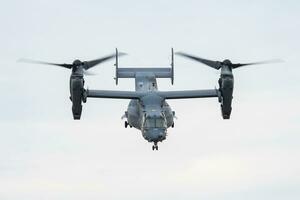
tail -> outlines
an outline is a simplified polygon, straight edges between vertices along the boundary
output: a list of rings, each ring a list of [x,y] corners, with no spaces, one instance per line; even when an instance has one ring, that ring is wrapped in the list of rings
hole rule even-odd
[[[171,83],[173,86],[174,82],[174,52],[172,47],[171,49]]]
[[[115,74],[116,78],[115,76],[116,85],[118,85],[118,50],[116,47],[115,51],[116,49],[116,58],[115,56],[116,59],[115,64],[114,64],[116,68],[116,76]]]
[[[153,68],[155,67],[147,68],[127,68],[129,67],[123,68],[119,68],[118,63],[118,51],[116,48],[116,60],[115,65],[116,69],[116,73],[115,77],[116,85],[118,84],[118,79],[121,78],[134,78],[136,77],[136,73],[152,73],[154,74],[156,78],[169,78],[171,79],[171,83],[173,86],[174,82],[174,52],[172,47],[171,52],[171,63],[170,67],[159,67]]]

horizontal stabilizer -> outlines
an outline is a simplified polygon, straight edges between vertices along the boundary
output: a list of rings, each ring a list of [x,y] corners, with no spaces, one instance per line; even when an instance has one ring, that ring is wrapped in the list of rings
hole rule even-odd
[[[117,75],[118,78],[135,78],[137,73],[152,73],[154,74],[156,78],[171,78],[172,76],[172,72],[171,68],[118,68]]]

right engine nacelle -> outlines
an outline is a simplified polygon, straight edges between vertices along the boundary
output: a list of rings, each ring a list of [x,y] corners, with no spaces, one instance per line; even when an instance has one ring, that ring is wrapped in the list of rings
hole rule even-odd
[[[231,114],[232,106],[231,108],[232,101],[233,95],[232,97],[233,92],[234,80],[233,76],[226,75],[222,75],[220,79],[219,80],[219,86],[220,86],[219,90],[221,94],[220,102],[221,104],[221,110],[223,119],[229,119]]]
[[[84,96],[85,91],[84,86],[84,80],[82,76],[71,76],[70,81],[70,94],[71,94],[70,98],[72,102],[72,107],[73,117],[75,120],[79,120],[81,116],[82,110],[82,102],[86,102],[86,98]]]

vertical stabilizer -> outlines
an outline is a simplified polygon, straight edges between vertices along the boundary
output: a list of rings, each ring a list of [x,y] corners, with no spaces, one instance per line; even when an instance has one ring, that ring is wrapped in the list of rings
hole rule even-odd
[[[116,47],[116,59],[115,63],[116,71],[115,77],[116,85],[118,85],[118,50]]]
[[[171,49],[171,83],[173,86],[174,82],[174,52],[172,47]]]

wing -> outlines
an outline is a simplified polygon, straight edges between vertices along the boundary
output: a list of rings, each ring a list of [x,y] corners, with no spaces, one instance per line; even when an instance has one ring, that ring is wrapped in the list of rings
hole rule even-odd
[[[162,97],[166,99],[180,99],[197,98],[204,98],[215,97],[219,97],[219,91],[216,89],[212,89],[214,90],[194,90],[176,91],[158,91],[157,94]]]
[[[87,97],[96,98],[106,98],[123,99],[137,99],[141,97],[141,93],[132,91],[120,91],[102,90],[88,90],[86,91],[86,95]]]

